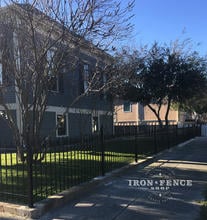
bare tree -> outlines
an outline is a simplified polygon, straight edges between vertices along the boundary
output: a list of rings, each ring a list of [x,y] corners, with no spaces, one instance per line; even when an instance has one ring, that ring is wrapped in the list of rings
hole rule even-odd
[[[109,85],[111,85],[114,78],[104,78],[103,73],[108,71],[108,65],[111,62],[112,58],[96,48],[100,47],[105,50],[113,42],[118,39],[125,37],[132,28],[130,21],[131,16],[130,12],[133,7],[133,2],[128,3],[125,8],[115,1],[90,0],[46,1],[33,1],[9,1],[5,7],[1,8],[0,22],[1,34],[1,42],[0,46],[1,50],[2,70],[4,74],[2,84],[0,88],[0,102],[3,110],[1,115],[6,119],[13,131],[15,144],[20,158],[24,161],[24,147],[32,151],[32,153],[38,152],[42,145],[42,140],[40,137],[40,130],[50,93],[57,85],[57,77],[64,72],[68,65],[69,59],[71,68],[77,65],[79,61],[79,53],[82,47],[86,47],[92,53],[97,54],[98,59],[92,73],[87,80],[87,88],[81,95],[76,97],[68,106],[72,106],[78,100],[86,94],[103,91]],[[18,116],[16,119],[12,113],[12,104],[8,102],[8,95],[10,91],[14,91]],[[108,61],[103,63],[103,58]]]
[[[44,113],[46,108],[49,91],[54,85],[55,79],[57,76],[57,70],[61,68],[64,53],[58,53],[64,36],[64,29],[60,27],[58,30],[54,23],[47,25],[50,21],[45,13],[38,13],[31,5],[20,5],[14,4],[1,11],[1,26],[5,28],[3,36],[2,36],[4,44],[2,46],[3,69],[2,71],[5,76],[1,88],[1,104],[3,107],[9,123],[13,131],[18,152],[21,158],[23,159],[23,147],[32,145],[35,152],[40,146],[40,128],[43,118]],[[8,88],[12,88],[13,86],[16,102],[17,119],[15,120],[11,110],[10,105],[7,100],[8,92]],[[20,123],[16,123],[18,119]]]

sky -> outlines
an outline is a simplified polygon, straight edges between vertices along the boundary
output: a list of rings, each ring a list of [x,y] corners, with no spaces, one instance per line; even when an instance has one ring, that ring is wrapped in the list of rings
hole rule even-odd
[[[197,51],[202,55],[207,54],[207,0],[136,0],[135,5],[134,11],[135,15],[133,19],[133,23],[135,24],[135,29],[133,35],[134,40],[130,42],[134,42],[129,46],[136,46],[132,44],[151,44],[156,41],[163,43],[169,43],[178,39],[185,39],[190,38],[192,41],[193,49]]]
[[[134,17],[132,21],[135,26],[132,36],[134,37],[129,40],[124,42],[124,44],[127,44],[132,47],[136,47],[140,45],[147,44],[151,45],[155,41],[162,43],[169,43],[178,39],[184,40],[190,38],[193,44],[193,49],[200,52],[201,55],[207,55],[207,0],[135,0]],[[121,0],[125,4],[129,1]],[[5,1],[0,0],[1,4]]]

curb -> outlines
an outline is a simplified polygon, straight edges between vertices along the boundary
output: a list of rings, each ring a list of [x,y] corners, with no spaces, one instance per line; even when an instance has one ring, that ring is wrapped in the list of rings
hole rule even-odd
[[[187,141],[165,150],[146,158],[147,159],[138,160],[138,162],[133,162],[125,166],[105,174],[105,176],[100,176],[93,178],[90,182],[83,183],[77,186],[74,186],[67,190],[65,190],[60,193],[50,196],[46,199],[41,201],[34,204],[34,208],[29,208],[28,206],[24,206],[15,204],[0,202],[0,212],[7,214],[10,214],[27,219],[37,219],[51,210],[62,206],[66,203],[76,199],[85,194],[90,192],[100,185],[106,183],[109,179],[121,174],[125,171],[130,168],[135,167],[142,165],[147,165],[153,162],[166,152],[170,152],[174,149],[180,148],[192,142],[196,138],[194,138]]]

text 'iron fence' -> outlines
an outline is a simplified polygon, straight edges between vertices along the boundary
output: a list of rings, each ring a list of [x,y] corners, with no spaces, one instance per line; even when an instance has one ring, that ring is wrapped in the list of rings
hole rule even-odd
[[[193,124],[187,126],[179,127],[176,125],[171,125],[166,128],[161,129],[156,125],[149,125],[145,127],[130,128],[132,132],[121,134],[120,128],[114,128],[119,130],[119,135],[108,138],[104,137],[104,130],[100,128],[100,132],[97,136],[83,137],[81,141],[71,142],[70,139],[57,142],[63,144],[59,145],[53,140],[50,141],[48,147],[39,152],[33,153],[31,150],[24,153],[30,155],[30,160],[22,161],[19,159],[15,149],[0,148],[0,201],[9,201],[21,204],[26,204],[31,208],[34,203],[44,199],[51,195],[58,193],[73,186],[87,181],[97,176],[105,175],[105,173],[130,163],[146,157],[196,136],[200,136],[200,125]]]

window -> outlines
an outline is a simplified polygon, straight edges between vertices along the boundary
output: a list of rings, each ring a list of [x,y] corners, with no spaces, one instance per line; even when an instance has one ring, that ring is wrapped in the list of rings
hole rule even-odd
[[[123,105],[123,111],[126,112],[131,112],[132,110],[132,106],[130,102],[125,102]]]
[[[3,82],[3,69],[1,61],[0,64],[0,86]]]
[[[2,54],[0,50],[0,86],[3,82],[3,69],[2,58]]]
[[[106,74],[103,74],[103,80],[102,78],[103,82],[103,86],[105,87],[105,86],[107,82],[107,78]],[[104,87],[103,93],[104,94],[103,97],[106,101],[107,98],[106,91],[106,89]]]
[[[21,65],[20,58],[20,54],[19,43],[17,33],[13,32],[14,44],[14,48],[15,46],[14,51],[14,57],[16,65],[17,70],[20,71]]]
[[[80,64],[79,80],[79,84],[80,94],[85,93],[83,92],[87,92],[89,85],[89,76],[90,78],[89,74],[90,76],[89,71],[89,65],[87,64]]]
[[[88,64],[84,64],[83,69],[83,81],[84,85],[83,83],[84,89],[85,92],[88,88],[89,83],[88,85],[89,75],[89,65]]]
[[[67,119],[66,115],[64,115],[58,114],[57,117],[57,135],[58,137],[63,136],[67,136]]]
[[[92,117],[92,131],[93,133],[97,133],[98,131],[98,117]]]
[[[58,76],[50,75],[49,76],[49,90],[54,92],[58,92],[59,90],[59,83]]]
[[[103,84],[105,85],[107,82],[107,77],[105,73],[102,75]]]
[[[55,51],[51,49],[47,51],[47,60],[48,74],[49,90],[52,91],[58,92],[59,90],[59,77],[58,77],[56,72],[55,69],[54,61]]]

